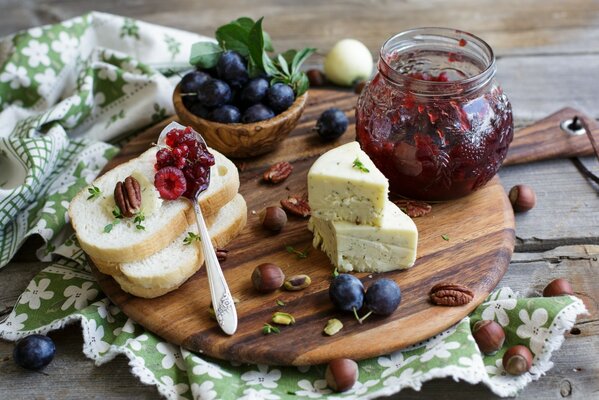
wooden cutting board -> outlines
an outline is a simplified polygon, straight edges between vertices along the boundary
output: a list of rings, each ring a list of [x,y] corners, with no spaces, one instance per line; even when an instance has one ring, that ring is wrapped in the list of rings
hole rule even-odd
[[[321,112],[332,106],[344,109],[352,120],[356,96],[352,93],[323,89],[310,91],[310,99],[299,125],[276,151],[260,158],[239,162],[241,185],[240,191],[248,202],[248,225],[230,245],[228,259],[221,264],[233,295],[241,301],[237,305],[239,324],[237,333],[230,337],[222,333],[208,312],[210,298],[206,274],[203,268],[177,290],[157,299],[142,299],[124,293],[113,279],[93,269],[100,285],[109,298],[131,318],[168,341],[216,358],[245,362],[284,365],[307,365],[323,363],[340,356],[358,360],[391,352],[429,338],[453,325],[471,312],[496,286],[508,268],[514,245],[514,216],[504,190],[497,177],[483,188],[466,198],[434,205],[431,213],[415,220],[419,230],[418,260],[410,270],[378,274],[357,274],[367,288],[375,279],[385,276],[395,280],[402,289],[402,303],[395,313],[385,318],[372,316],[361,325],[350,315],[336,312],[328,298],[328,288],[333,268],[324,253],[312,247],[312,235],[307,229],[307,220],[291,216],[283,231],[275,235],[268,233],[261,227],[257,213],[266,206],[276,205],[290,193],[306,193],[306,175],[315,158],[325,151],[356,138],[353,124],[337,142],[323,144],[311,130]],[[277,263],[288,276],[300,273],[309,274],[313,284],[302,292],[277,291],[271,294],[259,294],[253,289],[250,277],[255,266],[264,262]],[[474,301],[460,308],[435,306],[428,301],[429,289],[438,282],[458,282],[469,286],[475,294]],[[163,126],[170,121],[165,121],[141,134],[125,146],[119,155],[107,165],[107,170],[143,152],[157,137]],[[270,164],[281,160],[291,161],[295,170],[284,183],[274,186],[261,183],[261,174]],[[281,334],[263,335],[262,328],[276,310],[291,313],[297,321],[295,325],[281,328]],[[339,318],[345,326],[336,336],[328,337],[322,333],[329,318]],[[307,258],[299,259],[284,248],[290,245],[296,249],[310,251]],[[285,307],[278,306],[276,300],[284,301]]]

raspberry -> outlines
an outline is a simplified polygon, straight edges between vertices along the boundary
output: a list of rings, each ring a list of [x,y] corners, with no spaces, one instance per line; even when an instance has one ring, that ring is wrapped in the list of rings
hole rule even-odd
[[[157,163],[159,167],[158,169],[168,166],[173,165],[175,160],[173,156],[173,154],[171,150],[167,148],[162,148],[157,152],[156,157]]]
[[[173,154],[178,157],[185,157],[187,156],[189,152],[189,148],[188,146],[184,144],[180,144],[173,150]]]
[[[187,189],[187,183],[182,171],[172,166],[168,166],[160,169],[155,175],[154,184],[162,198],[168,200],[174,200],[180,197]]]
[[[175,128],[173,129],[172,129],[167,133],[165,141],[166,145],[170,147],[174,147],[181,133],[181,131]]]

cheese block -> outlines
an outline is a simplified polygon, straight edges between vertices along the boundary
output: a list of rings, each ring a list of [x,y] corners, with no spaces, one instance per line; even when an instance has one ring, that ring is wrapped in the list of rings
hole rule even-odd
[[[343,221],[329,221],[316,217],[311,217],[308,227],[314,234],[313,244],[315,248],[321,248],[329,257],[331,261],[339,271],[374,272],[383,272],[411,267],[415,263],[418,238],[417,229],[413,221],[394,204],[386,200],[383,213],[384,217],[381,226],[358,225]]]
[[[357,142],[352,142],[333,149],[322,155],[311,167],[308,174],[308,194],[312,215],[323,220],[334,221],[346,221],[358,224],[381,226],[383,222],[383,211],[388,195],[388,180],[376,167],[367,154],[363,152]]]

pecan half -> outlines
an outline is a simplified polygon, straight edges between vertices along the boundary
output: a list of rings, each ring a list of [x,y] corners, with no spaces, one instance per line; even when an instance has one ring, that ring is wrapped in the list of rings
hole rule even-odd
[[[216,248],[215,250],[217,257],[218,261],[222,262],[226,261],[228,254],[229,251],[226,249],[220,248]]]
[[[394,205],[395,204],[410,217],[414,218],[423,216],[427,214],[432,210],[432,206],[429,204],[421,201],[402,199],[393,200]]]
[[[310,207],[306,199],[297,195],[292,195],[287,198],[280,201],[283,208],[288,212],[294,215],[302,217],[306,217],[310,216],[311,212]]]
[[[117,182],[114,191],[114,199],[116,204],[119,208],[123,216],[129,218],[133,216],[140,211],[141,203],[141,191],[139,183],[136,179],[129,175],[123,182]]]
[[[293,166],[287,162],[280,162],[273,165],[267,170],[263,173],[263,180],[274,184],[279,183],[283,181],[290,175],[293,170]]]
[[[439,283],[431,288],[430,293],[430,298],[433,303],[437,305],[450,306],[459,306],[464,305],[472,301],[474,294],[468,287],[455,283]]]

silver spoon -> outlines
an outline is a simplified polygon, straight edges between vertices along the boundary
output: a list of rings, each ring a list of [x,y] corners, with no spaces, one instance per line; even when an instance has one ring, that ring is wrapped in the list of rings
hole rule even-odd
[[[209,233],[198,201],[199,197],[208,187],[210,176],[208,174],[208,182],[197,191],[191,200],[196,217],[196,221],[200,237],[200,243],[204,255],[207,274],[211,296],[217,322],[221,329],[228,335],[233,335],[236,331],[238,323],[236,310],[233,299],[225,279],[215,251],[212,245]],[[184,129],[185,127],[172,121],[162,132],[159,138],[159,143],[164,143],[166,134],[173,128]],[[198,133],[193,131],[198,141],[206,145],[202,136]]]

